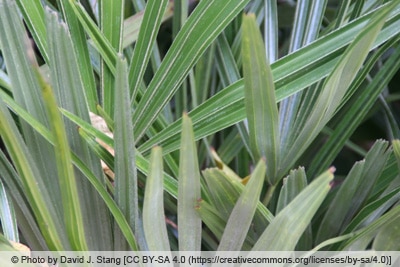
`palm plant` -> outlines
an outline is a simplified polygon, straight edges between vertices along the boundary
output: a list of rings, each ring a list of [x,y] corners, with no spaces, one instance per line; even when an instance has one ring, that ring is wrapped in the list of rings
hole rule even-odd
[[[3,64],[0,73],[0,133],[4,147],[0,152],[0,213],[3,247],[7,249],[8,240],[24,243],[32,250],[160,250],[276,251],[321,249],[330,250],[396,250],[400,248],[398,235],[400,186],[399,181],[400,151],[398,118],[391,103],[399,100],[390,83],[399,68],[400,4],[396,1],[340,1],[296,1],[258,1],[240,0],[222,1],[204,0],[199,2],[158,0],[99,1],[98,9],[93,1],[0,0],[0,41]],[[385,137],[392,141],[374,140],[373,144],[354,138],[354,133],[375,114],[383,114]],[[112,134],[107,134],[91,124],[90,113],[104,121]],[[349,154],[361,159],[348,169],[337,160],[349,161]],[[172,39],[170,46],[165,39],[166,34]],[[196,7],[189,13],[189,4]],[[264,42],[260,30],[264,30]]]

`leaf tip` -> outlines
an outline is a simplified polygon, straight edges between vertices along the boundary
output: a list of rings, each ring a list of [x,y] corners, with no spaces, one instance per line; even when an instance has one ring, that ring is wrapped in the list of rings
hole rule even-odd
[[[160,145],[156,144],[152,147],[153,152],[154,151],[158,151],[162,149]]]
[[[188,112],[184,111],[182,114],[182,120],[183,122],[187,121],[185,122],[190,122],[191,124],[191,120],[189,114],[188,116]]]
[[[246,13],[245,12],[244,17],[252,19],[256,19],[255,13],[249,12],[250,13]]]
[[[333,166],[331,166],[328,171],[332,174],[334,174],[336,170],[337,169]]]

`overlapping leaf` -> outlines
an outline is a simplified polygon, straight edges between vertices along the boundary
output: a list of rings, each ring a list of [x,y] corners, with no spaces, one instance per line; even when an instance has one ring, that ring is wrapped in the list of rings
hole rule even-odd
[[[179,33],[163,61],[160,67],[153,78],[135,111],[133,118],[136,138],[141,138],[160,112],[176,91],[190,70],[211,43],[224,28],[245,6],[248,0],[237,0],[233,1],[204,1],[200,2]]]
[[[252,249],[254,251],[293,251],[299,239],[327,194],[331,188],[330,183],[332,181],[334,169],[329,169],[317,178],[308,186],[283,209],[277,215],[271,222]]]
[[[271,65],[276,91],[276,101],[279,102],[296,92],[300,91],[327,76],[333,69],[339,58],[343,52],[343,48],[351,42],[356,34],[363,28],[375,13],[381,11],[383,6],[373,12],[366,15],[350,23],[344,27],[289,55],[279,60]],[[217,132],[245,119],[244,96],[244,80],[239,80],[224,89],[190,112],[195,128],[195,136],[196,140]],[[162,145],[165,153],[178,149],[179,145],[180,120],[177,120],[138,148],[143,152],[149,150],[153,145],[158,144]],[[400,6],[396,5],[392,10],[383,29],[382,29],[373,45],[375,47],[390,38],[398,34],[400,27]]]

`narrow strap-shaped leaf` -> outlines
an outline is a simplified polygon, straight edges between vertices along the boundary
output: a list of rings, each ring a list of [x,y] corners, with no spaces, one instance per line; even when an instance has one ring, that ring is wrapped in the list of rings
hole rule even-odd
[[[173,25],[172,28],[172,32],[173,36],[177,36],[176,35],[179,31],[186,20],[189,12],[189,1],[187,0],[179,0],[175,2],[174,3],[174,12],[172,20]]]
[[[115,126],[114,137],[115,161],[114,160],[115,180],[115,198],[117,203],[133,230],[137,239],[139,234],[139,218],[138,199],[137,174],[135,160],[135,150],[133,138],[133,132],[131,116],[130,102],[128,82],[128,74],[126,59],[118,58],[117,65],[117,70],[115,89],[116,87],[115,95],[114,128]],[[117,248],[124,248],[123,244],[119,243],[118,234],[115,241]]]
[[[104,186],[98,179],[76,155],[72,154],[72,158],[76,167],[82,172],[89,181],[95,188],[101,197],[104,201],[113,217],[118,225],[119,229],[120,229],[129,245],[130,249],[131,249],[137,252],[138,248],[135,237],[131,228],[125,216],[114,200]]]
[[[144,94],[136,109],[133,118],[136,138],[140,139],[156,118],[161,111],[177,90],[191,69],[199,58],[226,26],[244,7],[248,2],[248,0],[233,0],[229,1],[200,1],[197,7],[188,19],[175,39],[163,61]]]
[[[300,133],[298,133],[296,138],[290,146],[281,165],[282,167],[281,171],[286,172],[287,166],[292,166],[297,159],[296,155],[300,155],[308,146],[331,118],[339,106],[349,87],[362,65],[371,48],[387,17],[392,8],[398,3],[392,2],[374,15],[363,30],[349,46],[332,72],[325,81],[322,91],[315,103],[313,109],[309,115],[307,121]]]
[[[373,249],[380,251],[400,251],[400,232],[399,230],[400,216],[395,219],[384,226],[382,228],[378,233],[374,240],[373,245]],[[400,144],[399,140],[393,140],[393,149],[400,169]]]
[[[198,202],[198,207],[197,205],[196,210],[202,219],[203,222],[212,233],[219,239],[221,238],[224,230],[225,221],[222,217],[219,211],[215,207],[203,200],[202,200]]]
[[[82,26],[91,38],[93,42],[95,47],[101,55],[103,60],[106,62],[112,73],[115,73],[115,69],[117,57],[117,52],[113,48],[112,44],[104,37],[97,26],[90,17],[82,6],[75,0],[69,0],[72,8],[75,15],[79,20],[81,22]]]
[[[236,180],[236,178],[232,177],[228,174],[220,169],[215,168],[211,168],[203,171],[203,175],[206,181],[208,189],[210,196],[213,200],[214,206],[219,210],[221,218],[227,219],[238,198],[240,197],[241,193],[244,189],[244,185]],[[256,217],[260,215],[264,221],[269,222],[274,218],[273,214],[259,201],[258,206],[256,213]]]
[[[389,222],[381,228],[374,240],[373,245],[372,243],[372,248],[377,251],[399,251],[400,249],[400,233],[399,229],[400,221],[400,216]]]
[[[400,50],[398,46],[397,48],[388,60],[384,64],[372,81],[366,88],[363,88],[363,94],[357,97],[357,101],[353,103],[350,110],[346,110],[346,116],[342,118],[335,128],[334,132],[330,136],[325,144],[314,158],[308,169],[308,173],[313,174],[320,172],[324,167],[326,168],[333,160],[339,152],[345,143],[356,129],[361,121],[363,121],[366,116],[378,97],[386,87],[389,82],[397,72],[400,66]],[[374,55],[373,57],[382,55],[396,40],[388,42],[381,47],[379,53]],[[372,68],[378,59],[377,57],[370,66]],[[367,68],[364,64],[364,69]]]
[[[16,218],[14,210],[14,207],[10,197],[7,192],[3,182],[2,182],[0,178],[0,220],[2,227],[3,233],[6,238],[15,242],[19,242],[18,228],[17,225]]]
[[[276,210],[277,214],[294,199],[307,185],[307,179],[304,168],[302,166],[298,169],[290,171],[289,175],[283,179],[283,184],[280,192]]]
[[[362,29],[375,12],[379,12],[380,8],[373,12],[358,19],[352,22],[346,26],[291,54],[277,61],[271,65],[276,89],[276,100],[279,102],[296,92],[300,91],[325,77],[331,72],[342,53],[338,53],[354,39],[354,35]],[[241,121],[245,119],[244,96],[244,81],[242,79],[230,85],[200,105],[189,113],[195,126],[195,138],[198,140]],[[165,129],[139,147],[140,152],[148,151],[153,145],[158,144],[162,145],[164,153],[168,153],[179,148],[179,140],[181,120],[179,119],[170,125]],[[391,23],[387,23],[375,42],[373,47],[380,45],[386,40],[396,35],[400,32],[400,5],[394,8],[388,20]]]
[[[130,17],[126,19],[125,19],[124,23],[123,38],[123,48],[126,48],[133,43],[136,42],[138,37],[144,14],[144,12],[137,12],[137,13]],[[173,14],[173,2],[169,2],[165,14],[164,14],[162,22],[164,22],[171,18]]]
[[[291,45],[288,52],[290,53],[303,47],[315,40],[321,27],[322,18],[323,18],[327,0],[321,0],[309,1],[298,1],[296,8],[296,12],[291,41]],[[304,93],[309,95],[304,96],[303,90],[281,101],[279,117],[281,137],[281,151],[286,151],[288,143],[290,145],[292,140],[296,134],[296,129],[295,125],[303,125],[299,122],[298,113],[303,114],[308,110],[300,107],[303,106],[312,106],[312,104],[304,104],[304,100],[309,101],[314,98],[312,96],[315,90],[308,90]],[[303,126],[299,126],[300,129]]]
[[[400,237],[399,224],[400,226],[400,216],[399,216],[392,221],[386,225],[382,227],[382,228],[378,233],[374,240],[374,244],[373,242],[372,247],[374,250],[381,251],[399,251],[400,247],[399,241]]]
[[[147,64],[150,58],[156,37],[164,15],[168,2],[167,0],[152,0],[147,2],[146,8],[143,17],[137,41],[134,50],[129,69],[129,84],[131,92],[131,98],[135,99],[137,91],[138,91],[143,78],[144,73],[146,69]]]
[[[303,45],[306,45],[317,39],[319,32],[321,28],[321,23],[322,23],[325,11],[326,5],[328,1],[326,0],[318,0],[316,1],[312,1],[312,3],[308,18],[305,36],[304,35]]]
[[[334,25],[334,28],[338,28],[344,24],[347,17],[349,7],[351,3],[350,1],[342,1],[340,4],[337,14],[336,19],[336,21]]]
[[[316,240],[319,243],[340,233],[340,230],[345,228],[367,197],[386,164],[387,159],[391,151],[388,148],[388,143],[384,141],[377,141],[367,155],[365,161],[359,162],[354,165],[347,178],[345,179],[335,197],[331,202],[327,211],[321,222],[317,233]],[[368,183],[364,182],[368,176]]]
[[[3,152],[0,152],[0,172],[1,172],[3,181],[6,186],[8,191],[12,196],[14,207],[15,215],[18,221],[18,228],[16,228],[17,232],[19,230],[21,235],[30,245],[30,250],[49,250],[44,238],[39,228],[38,223],[34,218],[33,212],[29,204],[24,196],[24,193],[22,189],[22,184],[19,176],[12,164]],[[15,240],[6,236],[6,230],[5,229],[4,232],[5,236],[10,240]]]
[[[75,166],[80,170],[94,187],[104,201],[124,235],[131,249],[138,250],[135,237],[134,238],[133,232],[123,214],[104,186],[88,167],[73,153],[71,156]],[[0,101],[4,101],[7,105],[12,107],[17,114],[26,121],[29,121],[34,129],[40,133],[49,143],[53,144],[55,140],[48,129],[38,122],[28,113],[16,104],[12,98],[6,94],[0,93],[1,96]],[[90,132],[95,132],[97,136],[101,135],[105,139],[102,141],[109,141],[109,137],[102,133],[86,122],[71,113],[68,113],[66,110],[60,109],[64,115],[76,122],[81,122],[78,124]],[[177,186],[176,182],[173,178],[168,176],[167,180],[166,187],[172,196],[177,196]],[[143,173],[147,174],[149,169],[148,165],[148,161],[139,155],[138,159],[138,166],[140,166]],[[176,185],[171,187],[171,184]],[[175,182],[169,182],[173,180]]]
[[[265,1],[265,12],[264,25],[265,47],[265,51],[270,63],[275,62],[278,58],[278,42],[279,38],[278,35],[278,30],[277,5],[276,1]]]
[[[50,249],[57,250],[65,250],[60,237],[60,229],[57,229],[56,225],[60,225],[54,221],[59,219],[54,217],[55,212],[51,212],[53,208],[43,199],[43,194],[48,194],[47,192],[43,192],[43,188],[41,188],[37,182],[36,177],[40,175],[35,166],[28,150],[24,143],[12,118],[3,101],[0,99],[0,134],[13,161],[15,167],[20,176],[25,192],[26,196],[29,200],[37,218],[39,218],[39,226],[46,241]]]
[[[0,44],[2,48],[2,54],[6,64],[12,87],[12,94],[17,103],[43,124],[47,125],[47,118],[43,102],[41,96],[41,90],[36,76],[31,67],[34,62],[34,58],[29,56],[28,51],[33,52],[29,44],[29,40],[23,24],[19,17],[18,12],[14,1],[0,1],[1,8],[0,9]],[[56,174],[54,157],[46,161],[39,160],[53,153],[52,147],[47,143],[34,131],[25,123],[21,123],[21,127],[23,134],[29,136],[29,138],[24,139],[28,149],[37,161],[38,171],[43,174],[37,179],[45,180],[49,189],[56,194],[49,196],[56,204],[59,201],[58,186],[50,181],[48,177],[52,177]]]
[[[216,40],[216,55],[217,67],[218,71],[221,81],[223,87],[226,87],[240,79],[240,73],[236,62],[231,48],[225,34],[222,33]]]
[[[40,52],[42,57],[43,57],[46,63],[48,60],[46,30],[45,22],[44,9],[40,0],[18,0],[16,1],[21,12],[33,38]]]
[[[161,147],[153,147],[150,162],[150,172],[148,178],[147,176],[143,208],[143,226],[147,244],[149,249],[153,251],[170,251],[170,248],[165,219],[163,195],[163,172],[162,151]]]
[[[396,158],[399,169],[400,169],[400,140],[396,139],[397,140],[393,140],[393,142],[392,142],[394,154]]]
[[[252,250],[255,251],[293,251],[299,239],[310,222],[313,216],[321,204],[327,194],[331,188],[330,183],[332,181],[333,177],[334,168],[332,168],[322,174],[309,185],[282,210],[276,216],[260,237]]]
[[[344,232],[345,234],[354,232],[354,231],[359,229],[371,222],[377,219],[386,212],[399,200],[400,196],[400,188],[398,188],[389,193],[382,197],[370,203],[357,213],[357,215],[351,222],[347,227]]]
[[[122,39],[123,37],[122,32],[123,28],[124,8],[125,0],[120,0],[116,1],[110,0],[104,0],[100,2],[100,15],[99,17],[101,30],[105,38],[109,41],[111,45],[117,52],[121,52],[122,46]]]
[[[91,125],[75,115],[64,109],[61,109],[62,113],[68,118],[89,133],[95,137],[100,139],[103,142],[109,146],[114,147],[113,139],[108,136],[100,131],[96,129]],[[165,173],[164,174],[164,184],[165,190],[175,198],[177,198],[178,193],[177,190],[177,181],[171,176]],[[139,171],[148,176],[149,170],[149,164],[148,160],[141,155],[140,152],[136,151],[136,164]],[[24,113],[19,108],[19,114],[24,114],[26,118],[29,118],[29,114]],[[14,103],[10,99],[6,97],[10,103]],[[39,128],[43,130],[42,127]]]
[[[64,220],[71,245],[74,250],[81,251],[87,251],[87,246],[85,238],[85,233],[79,200],[79,198],[71,157],[69,150],[69,146],[64,124],[60,113],[57,104],[54,94],[50,86],[43,81],[42,82],[42,86],[44,102],[48,113],[51,129],[54,136],[54,145],[57,168],[63,207]]]
[[[276,174],[279,163],[280,152],[279,149],[279,136],[278,109],[276,103],[275,90],[271,68],[267,62],[267,60],[261,34],[256,23],[254,14],[243,16],[242,33],[242,43],[243,71],[245,87],[245,105],[249,129],[250,145],[254,160],[258,161],[262,157],[266,157],[267,171],[267,178],[270,184],[275,184],[277,180]]]
[[[108,175],[108,177],[114,180],[115,176],[114,171],[114,155],[113,155],[104,147],[91,135],[81,128],[78,129],[80,136],[84,139],[87,144],[93,151],[101,160],[106,165],[108,169],[107,168],[106,170],[104,165],[102,165],[103,172]],[[113,188],[109,188],[110,191],[114,192],[114,186],[111,187]],[[107,178],[106,183],[109,181]]]
[[[87,41],[84,30],[79,21],[73,12],[74,12],[69,1],[59,1],[65,20],[68,25],[69,32],[71,33],[71,39],[73,43],[73,48],[76,56],[77,64],[82,82],[85,86],[84,87],[87,103],[90,111],[95,112],[96,110],[96,105],[99,101],[97,95],[97,94],[93,72],[93,69],[91,65]]]
[[[137,40],[142,22],[143,16],[144,16],[144,12],[147,7],[145,7],[147,1],[141,0],[132,1],[137,13],[131,17],[137,17],[136,22],[133,28],[131,27],[125,27],[130,24],[128,19],[125,20],[124,37],[124,49],[126,44],[131,44],[139,40]],[[154,42],[152,46],[152,54],[150,58],[151,68],[154,74],[160,66],[162,60],[160,50],[158,44],[158,42]],[[162,23],[168,20],[173,16],[175,11],[174,8],[175,3],[170,1],[169,2],[161,22]],[[156,30],[153,32],[158,32],[158,28],[153,28]],[[136,32],[132,32],[132,28],[134,31],[136,27]],[[153,20],[148,23],[153,23]],[[160,8],[162,5],[160,1]],[[136,42],[135,46],[138,44]]]
[[[46,8],[48,43],[50,74],[50,78],[58,106],[65,108],[79,116],[84,120],[89,121],[88,107],[84,90],[85,85],[79,72],[78,61],[75,53],[71,53],[74,49],[73,42],[65,23],[60,22],[58,15]],[[111,223],[108,212],[106,208],[96,192],[86,180],[81,173],[77,171],[75,175],[83,222],[85,226],[85,234],[89,250],[106,250],[112,248],[111,233]],[[99,159],[95,157],[79,134],[73,122],[65,120],[65,130],[70,149],[79,156],[105,185]],[[100,239],[95,234],[103,231],[104,237]]]
[[[41,90],[35,73],[32,68],[35,63],[35,59],[29,56],[32,49],[29,44],[29,40],[14,1],[0,1],[0,41],[2,49],[2,54],[6,64],[7,72],[9,74],[12,88],[12,93],[15,103],[27,111],[36,121],[40,121],[40,125],[48,125],[48,120],[41,95]],[[61,202],[58,183],[56,177],[57,173],[53,147],[25,121],[20,121],[20,129],[14,128],[14,134],[22,132],[21,140],[20,144],[12,143],[25,149],[24,154],[29,155],[29,164],[32,171],[34,168],[35,185],[38,191],[47,192],[52,192],[51,194],[45,193],[40,196],[48,209],[52,210],[58,216],[53,216],[53,223],[58,229],[59,233],[56,243],[65,246],[69,246],[62,223]],[[54,248],[54,242],[49,240],[49,247]],[[30,179],[25,177],[19,172],[21,179]],[[49,234],[45,233],[45,238],[50,239]],[[47,158],[44,162],[43,158]]]
[[[250,179],[236,203],[227,222],[226,226],[218,247],[218,251],[240,251],[247,234],[249,228],[253,220],[254,213],[255,213],[261,192],[262,186],[264,180],[266,169],[265,161],[262,158],[258,163]]]
[[[341,187],[333,200],[331,204],[322,221],[318,230],[316,238],[316,242],[319,243],[338,234],[339,231],[342,226],[343,221],[348,211],[349,207],[347,204],[353,197],[354,192],[357,186],[364,177],[362,175],[365,162],[357,162],[353,167],[349,173],[348,178],[345,182]]]
[[[114,51],[121,53],[122,51],[122,33],[123,27],[124,5],[125,0],[102,0],[100,3],[99,17],[99,21],[102,37],[108,40]],[[114,103],[115,88],[114,87],[114,76],[112,71],[112,67],[108,66],[107,62],[102,58],[100,68],[100,84],[102,96],[103,106],[105,111],[112,116],[114,111],[113,107]]]
[[[400,215],[400,205],[397,205],[389,211],[380,217],[375,221],[366,227],[363,228],[359,231],[357,231],[356,235],[351,238],[340,247],[337,249],[342,250],[356,250],[360,251],[362,250],[366,250],[373,239],[381,229],[383,229],[389,225],[393,224],[394,222],[398,222]],[[388,236],[388,239],[386,239],[386,242],[392,242],[391,238],[397,238],[397,236]],[[399,240],[393,240],[397,242]]]
[[[178,188],[178,217],[179,249],[181,251],[201,251],[201,220],[195,209],[196,203],[201,198],[200,175],[196,147],[193,132],[191,120],[186,114],[183,114],[181,143]]]
[[[300,0],[297,2],[296,9],[294,19],[292,35],[291,34],[289,49],[290,52],[293,52],[297,50],[303,46],[303,44],[307,28],[308,27],[307,22],[308,16],[310,12],[310,7],[312,3],[310,1],[304,0]]]
[[[175,114],[181,114],[191,108],[188,105],[189,101],[188,101],[191,96],[191,102],[196,105],[197,105],[196,93],[193,93],[196,89],[193,84],[188,88],[188,84],[193,77],[193,70],[191,69],[187,75],[187,79],[182,82],[172,100],[175,104],[174,105],[174,110]],[[188,0],[178,0],[174,2],[174,13],[172,19],[172,38],[175,39],[185,22],[188,16],[189,2]],[[193,94],[189,95],[188,93],[190,89]]]
[[[294,199],[307,185],[307,179],[304,168],[300,166],[300,168],[290,171],[289,175],[283,179],[283,185],[280,191],[278,201],[276,208],[276,213],[278,213]],[[301,237],[296,246],[295,250],[299,250],[303,251],[308,250],[312,247],[312,229],[310,224]]]

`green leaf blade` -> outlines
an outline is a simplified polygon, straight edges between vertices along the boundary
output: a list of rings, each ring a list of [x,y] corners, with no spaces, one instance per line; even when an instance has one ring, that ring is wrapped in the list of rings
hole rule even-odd
[[[267,62],[264,46],[258,27],[256,23],[254,14],[243,16],[242,46],[243,68],[245,88],[245,105],[249,128],[250,144],[254,159],[257,160],[261,157],[266,157],[267,167],[267,180],[274,185],[277,181],[276,173],[279,162],[279,136],[278,109],[276,104],[275,89],[271,69]]]
[[[180,31],[151,82],[137,107],[133,117],[135,130],[135,137],[140,139],[156,118],[166,104],[172,97],[188,74],[190,70],[211,43],[226,26],[244,7],[248,2],[248,0],[234,0],[230,1],[201,1]]]
[[[58,15],[54,12],[46,8],[47,24],[47,30],[49,39],[48,43],[50,72],[50,78],[56,99],[59,106],[67,109],[80,117],[86,121],[90,121],[88,112],[87,99],[85,92],[85,84],[79,72],[78,61],[75,56],[75,53],[70,54],[74,49],[72,38],[65,24],[59,21]],[[90,185],[79,171],[74,170],[80,203],[83,222],[85,226],[85,234],[89,250],[106,250],[112,248],[111,227],[111,223],[108,211],[98,196],[97,192]],[[66,135],[70,148],[75,154],[79,156],[96,175],[101,182],[105,183],[99,160],[95,157],[79,134],[74,124],[68,120],[64,120]],[[100,231],[105,235],[100,239],[95,235]]]
[[[201,199],[200,175],[197,155],[191,120],[186,114],[183,114],[182,125],[182,133],[181,142],[182,146],[180,152],[180,160],[178,186],[178,221],[179,243],[179,250],[184,251],[201,251],[201,220],[195,209],[196,203]]]
[[[124,214],[101,182],[97,178],[77,156],[72,153],[72,157],[75,165],[81,172],[85,174],[85,176],[97,191],[101,197],[104,201],[113,217],[121,230],[125,238],[129,245],[129,248],[134,251],[138,251],[138,246],[135,237],[131,228]]]
[[[60,113],[59,112],[55,97],[51,87],[43,82],[43,97],[48,112],[50,124],[54,138],[54,145],[57,168],[63,207],[64,219],[70,242],[73,249],[79,251],[87,251],[87,245],[85,237],[85,232],[79,200],[79,196],[77,190],[76,178],[74,174],[70,150],[64,124]]]
[[[76,60],[78,61],[77,67],[79,70],[80,75],[81,73],[82,82],[85,86],[84,88],[88,106],[91,112],[96,112],[96,106],[99,102],[96,89],[94,76],[93,73],[93,69],[91,65],[89,52],[87,40],[82,26],[79,21],[75,15],[73,10],[69,1],[60,1],[61,8],[70,33]]]
[[[289,149],[285,156],[285,160],[282,162],[282,166],[292,166],[298,158],[296,156],[303,152],[332,117],[338,108],[352,82],[356,76],[375,41],[385,22],[392,8],[394,8],[396,3],[393,2],[383,8],[373,16],[366,26],[357,36],[347,49],[331,73],[324,82],[323,88],[316,101],[310,114],[307,114],[307,120],[302,128],[300,133],[294,133],[296,137],[291,145],[289,145]]]
[[[46,202],[43,196],[43,190],[37,182],[35,178],[39,175],[37,168],[33,161],[27,148],[24,143],[22,138],[18,132],[16,125],[14,124],[10,114],[2,100],[0,100],[0,133],[17,171],[21,178],[21,182],[25,191],[25,195],[30,202],[36,216],[39,220],[39,227],[49,248],[55,250],[65,250],[64,244],[62,243],[60,235],[62,234],[56,226],[60,226],[58,219],[53,216],[55,213],[51,206]]]
[[[317,244],[340,233],[341,229],[343,230],[351,220],[358,210],[362,207],[362,203],[366,200],[373,186],[384,168],[390,152],[388,149],[388,143],[384,141],[377,141],[367,155],[365,161],[362,161],[355,164],[340,188],[332,202],[330,204],[325,216],[322,221],[316,237]],[[364,182],[368,177],[368,183]]]
[[[19,242],[19,237],[17,223],[13,204],[10,197],[7,192],[3,182],[0,179],[0,220],[2,227],[3,235],[9,240],[11,240],[15,242]]]
[[[398,226],[398,222],[400,215],[400,206],[398,205],[380,217],[375,221],[369,225],[357,231],[355,235],[342,245],[339,249],[342,250],[366,250],[371,242],[377,235],[381,231],[388,231],[387,230],[392,231],[393,225]],[[397,238],[397,232],[394,236],[390,236],[390,238],[386,240],[387,243],[391,243],[393,238]],[[398,244],[398,240],[393,240],[394,244]],[[377,242],[382,242],[378,240]]]
[[[248,230],[252,222],[259,200],[266,170],[265,160],[261,159],[258,163],[250,179],[234,207],[227,222],[226,226],[218,247],[218,251],[240,251],[242,247],[243,243],[246,238]]]
[[[399,251],[400,249],[400,227],[399,229],[400,221],[400,217],[397,217],[382,227],[375,238],[372,246],[374,250],[381,251]]]
[[[252,251],[293,251],[299,239],[310,222],[313,216],[321,204],[327,194],[331,188],[330,182],[332,181],[333,177],[334,168],[332,168],[322,174],[306,187],[296,198],[281,211],[276,216],[261,236],[253,248]]]
[[[17,4],[22,13],[26,23],[43,57],[46,62],[48,62],[47,43],[45,18],[45,14],[44,9],[40,0],[17,0]]]
[[[85,10],[79,3],[74,0],[69,0],[73,11],[75,15],[80,22],[82,26],[90,37],[95,47],[99,52],[101,54],[102,58],[106,63],[111,72],[115,73],[115,69],[117,57],[117,52],[114,50],[112,45],[101,32],[95,23],[90,17]]]
[[[115,95],[114,128],[115,126],[114,137],[115,161],[114,165],[115,173],[115,198],[117,203],[134,232],[136,237],[139,238],[140,232],[139,228],[140,224],[139,217],[138,199],[137,172],[135,161],[135,148],[133,138],[133,129],[132,125],[128,81],[128,72],[126,59],[118,58],[117,63],[117,70],[115,89],[116,87]],[[119,238],[115,240],[117,247],[124,248],[123,244]]]
[[[152,150],[150,162],[150,172],[147,178],[144,201],[143,208],[143,222],[144,232],[149,249],[153,251],[170,251],[170,248],[164,214],[163,191],[163,174],[162,151],[161,147],[154,147]]]
[[[27,197],[32,204],[32,209],[36,215],[49,223],[47,230],[45,223],[38,221],[39,228],[41,229],[50,249],[63,248],[70,248],[62,222],[61,201],[57,178],[57,172],[53,147],[25,121],[21,122],[19,130],[11,119],[7,119],[8,111],[4,111],[3,123],[4,127],[3,138],[11,131],[15,138],[8,139],[8,149],[18,154],[13,160],[13,164],[21,167],[18,171],[25,189],[24,194],[28,193]],[[32,52],[27,34],[16,7],[15,2],[0,1],[0,41],[4,58],[10,78],[14,103],[43,125],[48,125],[48,120],[41,95],[41,89],[35,71],[31,68],[37,61],[26,52]],[[49,216],[49,210],[57,216]],[[59,233],[53,233],[57,228]],[[42,161],[43,157],[49,160]]]
[[[124,1],[104,0],[100,2],[100,9],[99,16],[100,28],[103,38],[107,40],[110,45],[115,52],[120,53],[122,52],[122,40],[123,18],[123,13]],[[114,111],[113,106],[115,101],[114,100],[115,91],[114,84],[115,86],[113,71],[112,72],[113,67],[107,64],[106,60],[101,60],[100,73],[101,71],[100,80],[100,84],[101,88],[103,105],[105,112],[112,116]]]
[[[166,9],[168,2],[167,0],[158,1],[148,1],[146,7],[141,24],[139,33],[138,37],[132,57],[129,69],[129,79],[131,91],[131,99],[134,100],[138,90],[139,90],[146,68],[148,62],[152,53],[152,48],[154,47],[154,43]]]
[[[400,140],[396,139],[397,140],[393,140],[392,145],[393,143],[393,148],[394,154],[396,158],[399,169],[400,169]]]
[[[345,47],[353,40],[355,35],[362,29],[376,12],[380,11],[384,7],[380,7],[372,12],[350,23],[344,27],[332,33],[321,38],[307,46],[298,50],[293,53],[278,60],[271,65],[276,89],[276,101],[279,102],[293,94],[300,91],[309,86],[326,77],[333,69],[339,58],[343,53]],[[241,79],[236,82],[226,87],[218,93],[207,100],[189,113],[193,121],[196,141],[219,131],[244,120],[246,116],[244,101],[244,81]],[[182,122],[178,119],[138,148],[142,152],[150,150],[152,146],[158,144],[163,146],[164,154],[179,149],[180,122]],[[397,35],[400,31],[400,4],[393,9],[387,22],[374,43],[373,47],[377,47],[387,40]]]
[[[108,136],[102,132],[96,129],[91,125],[77,116],[68,111],[64,109],[61,109],[62,114],[75,123],[93,136],[100,139],[103,142],[111,147],[114,147],[113,139]],[[169,194],[175,198],[177,198],[178,192],[178,184],[176,179],[165,173],[164,174],[164,188]],[[138,170],[142,172],[143,174],[148,175],[149,171],[149,164],[148,160],[144,157],[136,150],[136,163]]]

